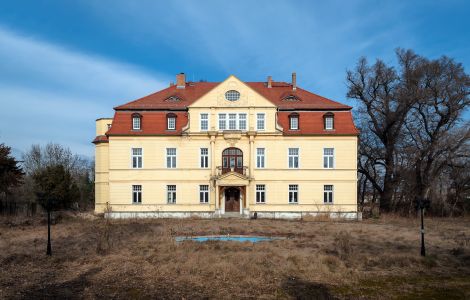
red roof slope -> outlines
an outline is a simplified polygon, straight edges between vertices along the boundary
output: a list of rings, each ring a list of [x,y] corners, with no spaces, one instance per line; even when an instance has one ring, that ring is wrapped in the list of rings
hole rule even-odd
[[[323,117],[326,112],[296,112],[299,119],[299,130],[290,130],[289,121],[289,116],[291,112],[282,111],[277,113],[278,115],[278,122],[281,127],[283,127],[283,131],[285,135],[356,135],[360,133],[354,124],[351,111],[334,112],[334,130],[324,130],[324,121]]]
[[[295,92],[292,89],[292,85],[284,82],[273,82],[272,88],[268,88],[265,82],[246,82],[247,85],[277,106],[281,109],[301,109],[324,110],[349,110],[351,107],[315,94],[298,87]],[[185,89],[177,89],[175,85],[123,105],[115,107],[116,110],[136,110],[169,109],[185,109],[220,83],[214,82],[187,82]],[[295,101],[284,99],[289,96],[293,96]],[[171,97],[177,97],[179,101],[168,99]]]

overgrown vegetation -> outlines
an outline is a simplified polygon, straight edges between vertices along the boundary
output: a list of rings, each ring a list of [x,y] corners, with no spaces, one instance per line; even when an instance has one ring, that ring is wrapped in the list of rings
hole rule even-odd
[[[427,258],[420,258],[417,220],[384,215],[378,220],[371,219],[361,222],[336,222],[261,220],[163,220],[106,220],[86,214],[81,217],[66,215],[53,228],[55,239],[53,257],[43,255],[45,239],[44,227],[35,226],[40,220],[0,219],[0,298],[104,298],[215,299],[264,298],[333,299],[364,298],[369,299],[438,298],[447,295],[454,299],[467,299],[470,295],[470,220],[463,218],[430,218],[427,223]],[[199,243],[190,241],[175,243],[174,235],[208,235],[221,233],[276,236],[282,236],[288,239],[259,243],[215,242]]]

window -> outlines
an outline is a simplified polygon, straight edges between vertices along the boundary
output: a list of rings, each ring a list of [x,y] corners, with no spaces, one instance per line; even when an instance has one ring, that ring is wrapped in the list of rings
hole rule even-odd
[[[141,116],[138,114],[134,114],[132,118],[132,129],[135,130],[140,130],[141,128]]]
[[[289,185],[289,203],[298,203],[298,185]]]
[[[333,202],[333,185],[324,185],[324,203],[327,204],[332,204]]]
[[[323,151],[323,167],[326,168],[334,168],[334,148],[324,148]]]
[[[327,113],[323,116],[324,118],[324,126],[325,130],[333,130],[334,128],[334,114],[330,112],[328,113]]]
[[[136,169],[141,168],[142,168],[142,148],[133,148],[131,149],[132,155],[132,168]]]
[[[244,114],[240,114],[238,115],[239,119],[238,122],[238,126],[239,130],[246,130],[247,126],[246,119],[246,114],[242,113]]]
[[[111,129],[112,125],[113,124],[107,124],[107,128],[108,130]]]
[[[142,186],[140,185],[132,185],[132,202],[135,204],[141,203],[142,201]]]
[[[203,168],[208,168],[208,158],[209,160],[208,153],[208,148],[201,148],[200,151],[200,167]]]
[[[230,90],[226,92],[225,95],[226,100],[232,101],[236,101],[239,100],[240,96],[240,93],[238,91],[232,90]]]
[[[299,115],[297,114],[291,114],[289,117],[290,130],[298,130],[299,128]]]
[[[229,130],[236,130],[237,128],[237,114],[229,114]]]
[[[208,203],[209,201],[209,185],[200,185],[200,203]]]
[[[288,162],[289,168],[299,168],[299,148],[289,148],[288,151]]]
[[[176,168],[176,148],[168,148],[166,149],[167,155],[167,168]]]
[[[265,203],[265,185],[256,185],[256,203]]]
[[[225,130],[226,128],[226,114],[219,114],[219,130]]]
[[[207,131],[209,127],[208,113],[203,113],[201,114],[200,115],[200,130],[203,131]]]
[[[168,114],[167,117],[167,129],[170,130],[175,130],[176,128],[176,115],[174,114]]]
[[[219,130],[247,130],[247,115],[246,113],[242,113],[236,114],[238,113],[222,114],[223,113],[219,114]],[[228,119],[228,123],[227,125],[227,121]]]
[[[175,204],[176,202],[176,185],[167,185],[167,203],[170,204]]]
[[[265,168],[265,148],[257,148],[257,152],[256,167],[259,168]]]
[[[258,113],[257,116],[257,130],[265,130],[265,114],[263,113]]]

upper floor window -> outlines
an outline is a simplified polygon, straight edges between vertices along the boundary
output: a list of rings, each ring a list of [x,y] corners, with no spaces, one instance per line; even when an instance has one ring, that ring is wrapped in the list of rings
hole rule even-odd
[[[209,201],[209,185],[200,185],[200,203],[208,203]]]
[[[333,185],[324,185],[324,202],[325,204],[329,204],[333,203]]]
[[[257,116],[257,130],[265,130],[265,114],[263,113],[258,113]]]
[[[296,113],[291,113],[293,114],[289,115],[289,119],[290,129],[293,130],[298,130],[299,128],[299,115]]]
[[[200,114],[200,130],[203,131],[207,131],[209,127],[209,118],[207,113],[204,113]]]
[[[324,118],[324,126],[325,130],[333,130],[334,128],[334,114],[332,113],[327,113],[323,116]]]
[[[238,91],[232,90],[230,90],[226,92],[225,95],[226,100],[232,101],[236,101],[239,100],[240,96],[240,93]]]
[[[141,203],[142,201],[142,186],[140,185],[132,185],[132,202],[135,204]]]
[[[175,130],[176,128],[176,115],[171,113],[169,114],[167,114],[167,129],[170,130]]]
[[[176,185],[167,185],[167,203],[170,204],[175,204],[176,202]]]
[[[225,130],[226,128],[226,114],[219,114],[219,130]]]
[[[210,167],[208,165],[209,156],[208,155],[208,148],[200,148],[200,167],[202,168],[206,168]]]
[[[324,148],[323,151],[323,167],[326,168],[334,168],[334,148]]]
[[[176,168],[176,148],[166,148],[167,155],[166,158],[166,164],[167,168]]]
[[[132,148],[132,168],[142,168],[142,148]]]
[[[257,154],[256,167],[259,168],[265,168],[265,148],[257,148]]]
[[[231,113],[227,114],[222,113],[218,114],[219,119],[218,122],[219,126],[219,130],[246,130],[248,126],[247,125],[247,114],[245,113]]]
[[[288,151],[288,164],[289,168],[299,168],[299,148],[289,148]]]
[[[294,203],[298,203],[298,185],[289,185],[289,203],[294,204]]]
[[[265,185],[256,185],[256,203],[265,203],[265,194],[266,190]]]
[[[132,129],[135,130],[140,130],[141,128],[141,115],[139,114],[133,114],[132,117]]]

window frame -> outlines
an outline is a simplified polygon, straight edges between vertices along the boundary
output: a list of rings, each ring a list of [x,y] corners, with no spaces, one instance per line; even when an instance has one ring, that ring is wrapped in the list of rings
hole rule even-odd
[[[298,204],[299,202],[299,185],[297,184],[289,184],[288,189],[288,200],[289,204]],[[295,201],[291,201],[291,199],[293,199],[295,198]],[[292,192],[292,197],[291,195]],[[294,188],[295,186],[295,190]],[[294,196],[295,194],[295,197]]]
[[[209,113],[200,113],[200,131],[209,131]],[[206,126],[205,130],[203,127],[203,126],[205,120]],[[203,116],[206,116],[206,119],[203,119]]]
[[[335,128],[334,114],[330,112],[323,114],[324,128],[324,130],[334,130]],[[331,128],[328,126],[330,125],[328,121],[331,120]]]
[[[293,113],[289,115],[289,130],[299,130],[300,125],[299,123],[300,121],[299,114],[295,113]],[[296,126],[295,129],[292,125],[294,118],[296,121]]]
[[[166,116],[167,120],[167,130],[176,130],[176,125],[177,119],[176,121],[177,116],[176,115],[172,113],[168,113]],[[172,125],[174,126],[170,126],[170,124]]]
[[[248,130],[249,122],[248,113],[244,112],[220,112],[222,113],[218,113],[218,122],[217,120],[218,127],[218,131],[226,131],[224,130],[231,131],[237,130],[242,131],[246,131]],[[244,128],[241,128],[240,123],[244,122]],[[231,115],[236,117],[231,119],[230,117]],[[235,127],[231,128],[231,125],[235,125]],[[223,129],[221,125],[221,124],[224,124]],[[244,116],[244,118],[240,118],[240,116]],[[220,117],[223,116],[222,118]]]
[[[266,202],[266,185],[264,184],[256,184],[255,187],[255,200],[256,204],[265,204]],[[262,186],[262,190],[261,188]]]
[[[266,114],[264,113],[257,113],[256,116],[256,125],[257,131],[265,131],[266,129]],[[261,129],[260,126],[260,121],[262,121],[263,126]],[[262,116],[262,118],[259,117]]]
[[[142,130],[142,115],[141,115],[137,113],[133,113],[131,117],[132,125],[131,123],[132,130]],[[136,126],[136,120],[138,120],[138,126]]]
[[[142,185],[132,184],[131,189],[131,198],[132,204],[137,205],[142,203]],[[134,201],[136,197],[137,201]],[[137,196],[134,198],[135,194]],[[137,188],[140,187],[139,189]]]
[[[144,151],[142,147],[131,147],[131,169],[143,169],[143,153]],[[136,150],[139,149],[141,150],[141,154],[140,155],[136,154],[134,154],[134,150]],[[137,167],[134,167],[134,158],[137,158],[137,163]],[[138,162],[139,162],[138,158],[140,158],[140,168],[138,165],[139,165]]]
[[[175,147],[169,147],[165,148],[165,165],[167,169],[176,169],[177,167],[177,148]],[[170,149],[175,149],[175,154],[169,154],[168,150]],[[174,156],[174,167],[173,165],[173,161],[171,158],[173,158]],[[169,167],[169,162],[168,158],[170,158],[170,166]]]
[[[300,148],[298,147],[294,147],[296,148],[288,148],[287,155],[288,153],[288,169],[300,169]],[[293,149],[297,149],[297,154],[290,154],[290,150]],[[297,159],[297,165],[295,168],[295,156]],[[292,158],[292,168],[291,165],[291,156]]]
[[[256,168],[259,169],[265,169],[266,167],[266,148],[264,147],[258,147],[260,148],[256,148]],[[261,156],[258,151],[258,150],[262,150],[261,149],[263,150],[263,154]],[[261,160],[258,158],[262,157],[262,164],[260,164]]]
[[[334,186],[333,184],[329,184],[327,185],[323,185],[324,189],[323,190],[323,204],[331,205],[334,204]],[[330,187],[331,187],[331,190],[328,190],[325,188]],[[330,195],[330,197],[326,196],[329,195]]]
[[[175,185],[166,185],[166,194],[167,204],[176,204],[177,198],[177,186]],[[170,187],[174,187],[174,191],[172,188],[170,191]],[[171,202],[170,199],[170,197],[171,198]],[[170,196],[171,194],[171,197]]]
[[[200,204],[209,204],[210,200],[210,196],[209,189],[210,189],[209,185],[199,185],[199,198]],[[204,190],[203,187],[207,187],[207,190]]]
[[[327,147],[323,148],[323,168],[326,169],[334,169],[335,167],[335,148],[333,147]],[[332,154],[325,154],[326,150],[328,150],[330,149],[332,150]],[[331,159],[331,166],[330,163],[330,157]],[[325,167],[325,162],[327,162],[326,166]]]
[[[209,148],[205,147],[201,147],[199,153],[200,160],[199,161],[199,167],[202,169],[207,169],[210,167],[209,160]],[[203,154],[203,149],[207,150],[207,153],[205,154]]]

